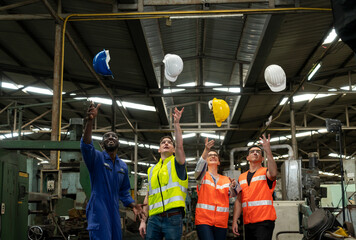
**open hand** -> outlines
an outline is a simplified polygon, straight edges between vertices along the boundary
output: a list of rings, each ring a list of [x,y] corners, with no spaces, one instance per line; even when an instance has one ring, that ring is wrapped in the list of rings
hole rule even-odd
[[[208,151],[214,146],[215,140],[211,140],[209,141],[207,137],[205,140],[205,147]]]
[[[87,119],[93,120],[91,119],[93,119],[97,116],[99,108],[100,108],[101,104],[97,104],[96,108],[93,101],[92,103],[91,101],[91,103],[88,109],[87,114]]]
[[[173,113],[174,119],[174,123],[179,123],[183,112],[184,111],[184,107],[179,111],[176,107],[174,110],[174,115]]]

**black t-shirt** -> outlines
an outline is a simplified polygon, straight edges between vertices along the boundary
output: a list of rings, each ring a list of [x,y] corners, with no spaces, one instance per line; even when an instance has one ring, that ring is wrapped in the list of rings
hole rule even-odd
[[[249,187],[252,178],[256,171],[252,173],[249,171],[248,170],[247,179],[248,185]],[[267,176],[266,174],[267,182],[267,183],[270,189],[272,189],[273,186],[273,182],[275,181],[270,180]],[[267,174],[268,169],[266,172]]]

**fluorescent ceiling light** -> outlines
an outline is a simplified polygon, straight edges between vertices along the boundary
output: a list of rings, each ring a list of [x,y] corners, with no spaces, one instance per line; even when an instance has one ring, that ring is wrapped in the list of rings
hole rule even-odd
[[[296,138],[310,136],[317,134],[326,133],[328,132],[326,128],[325,129],[321,129],[316,131],[308,131],[296,133]],[[270,139],[270,142],[274,142],[285,141],[291,139],[291,135],[288,135],[284,136],[274,137]],[[250,142],[246,145],[249,147],[253,145],[256,145],[260,143],[257,141],[255,142]]]
[[[118,106],[122,106],[126,108],[130,108],[134,109],[147,111],[151,111],[155,112],[156,110],[156,108],[152,106],[141,104],[134,103],[130,102],[122,101],[120,104],[120,101],[117,101]],[[90,101],[92,101],[97,103],[101,103],[107,105],[112,105],[112,101],[111,99],[96,97],[91,97],[87,99]],[[76,99],[84,99],[82,98],[73,98]]]
[[[323,45],[328,44],[334,41],[334,39],[338,37],[338,36],[334,28],[332,28],[332,29],[328,35],[325,39],[323,43],[321,44]],[[338,40],[341,41],[341,39]]]
[[[143,173],[139,173],[138,171],[137,175],[139,175],[147,177],[147,174]],[[135,174],[135,172],[133,171],[131,171],[131,174]]]
[[[29,92],[31,92],[40,94],[49,95],[53,95],[53,91],[49,89],[34,87],[29,86],[21,90],[26,93]],[[1,86],[3,87],[3,88],[16,90],[20,88],[24,87],[24,85],[17,85],[12,83],[6,82],[2,82]],[[65,94],[65,92],[62,92],[62,94]]]
[[[189,138],[196,137],[196,133],[189,133],[187,134],[183,134],[182,137],[184,139]]]
[[[216,134],[201,133],[201,137],[206,137],[212,139],[218,139],[223,140],[224,138],[224,136],[214,135]]]
[[[336,95],[331,93],[329,94],[304,94],[298,95],[293,97],[293,102],[296,103],[296,102],[309,101],[309,102],[313,100],[313,99],[317,99],[332,96]],[[280,104],[280,105],[284,105],[288,98],[283,98]]]
[[[240,165],[242,166],[247,165],[247,162],[242,162]]]
[[[138,147],[143,148],[154,149],[158,150],[159,148],[159,146],[157,145],[148,144],[144,144],[140,143],[139,145],[138,143]],[[128,141],[124,139],[119,139],[120,146],[121,145],[125,145],[134,146],[135,144],[136,143],[132,141]],[[102,137],[100,136],[94,135],[93,134],[92,139],[101,141],[102,139]]]
[[[186,174],[190,175],[193,175],[195,172],[196,171],[191,171]]]
[[[335,153],[331,153],[327,156],[331,157],[340,158],[340,155]],[[345,159],[350,159],[350,156],[341,155],[342,158]]]
[[[189,82],[191,83],[187,83],[176,85],[178,87],[191,87],[196,86],[196,83],[194,82]]]
[[[222,84],[218,83],[208,82],[206,82],[205,81],[204,86],[222,86]]]
[[[126,108],[130,108],[140,110],[142,110],[156,112],[156,108],[152,106],[141,104],[134,103],[123,101],[122,100],[122,105]]]
[[[139,162],[136,164],[140,165],[147,166],[154,166],[155,164],[143,162]],[[134,161],[133,160],[125,159],[120,159],[123,161],[127,163],[134,164]]]
[[[185,91],[185,89],[163,89],[163,94],[168,94],[172,93],[177,92]]]
[[[92,101],[96,103],[99,103],[107,105],[112,105],[112,101],[113,100],[104,98],[96,97],[91,97],[87,99],[90,101]],[[74,98],[77,99],[79,98]]]
[[[53,94],[52,90],[42,88],[34,87],[27,87],[25,88],[21,91],[26,92],[33,92],[46,95],[53,95]]]
[[[191,157],[189,158],[184,159],[188,162],[189,161],[193,161],[197,159],[193,157]]]
[[[12,83],[6,82],[2,82],[1,84],[2,88],[11,89],[15,90],[23,87],[23,85],[17,85]]]
[[[93,135],[92,138],[92,139],[96,140],[100,140],[101,142],[102,138],[103,137]]]
[[[230,92],[234,93],[238,93],[240,92],[240,88],[238,87],[233,87],[229,88],[213,88],[213,90],[219,91]]]
[[[290,156],[287,154],[282,155],[273,157],[276,161],[277,160],[282,158],[285,159],[283,158],[287,158]]]
[[[321,62],[319,62],[308,76],[308,81],[312,79],[312,78],[321,67]]]
[[[10,139],[13,138],[18,137],[18,133],[16,132],[12,133],[10,133],[2,135],[0,135],[0,140],[6,139]],[[25,135],[29,135],[34,133],[32,132],[23,132],[20,134]]]
[[[349,91],[350,90],[350,86],[344,86],[339,88],[342,90]],[[351,86],[351,91],[356,91],[356,85],[352,85],[354,86]],[[337,89],[333,88],[328,90],[329,91],[334,92],[332,91],[337,91]]]

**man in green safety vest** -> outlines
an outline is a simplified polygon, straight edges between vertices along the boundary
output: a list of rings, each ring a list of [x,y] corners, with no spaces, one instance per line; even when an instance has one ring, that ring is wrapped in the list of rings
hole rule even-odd
[[[180,240],[182,235],[183,225],[182,220],[185,213],[185,202],[188,186],[188,181],[183,142],[182,133],[179,122],[184,110],[184,107],[179,111],[176,107],[174,110],[174,131],[176,143],[171,136],[165,136],[161,138],[158,152],[162,155],[158,163],[148,169],[148,192],[143,203],[149,204],[143,210],[150,215],[146,224],[147,219],[143,218],[139,227],[140,235],[147,240],[157,240],[165,238],[167,240]]]

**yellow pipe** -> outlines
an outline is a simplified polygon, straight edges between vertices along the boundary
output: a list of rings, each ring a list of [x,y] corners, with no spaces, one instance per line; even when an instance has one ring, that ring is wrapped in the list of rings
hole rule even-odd
[[[301,7],[299,8],[285,8],[263,9],[248,9],[226,10],[217,10],[185,11],[176,11],[154,12],[139,12],[117,13],[90,14],[73,14],[69,15],[64,19],[59,16],[62,21],[64,20],[62,32],[61,67],[60,95],[59,118],[59,128],[58,141],[62,140],[61,139],[61,129],[62,107],[63,76],[64,68],[64,50],[65,36],[66,26],[68,21],[89,21],[112,20],[136,20],[141,19],[164,18],[169,18],[169,15],[181,15],[185,14],[189,15],[194,14],[215,14],[238,13],[249,13],[272,12],[304,11],[323,12],[329,12],[332,10],[329,8],[305,8]],[[57,169],[59,169],[60,159],[60,151],[58,151],[57,160]],[[104,16],[113,17],[118,17],[116,18],[94,18],[97,17],[106,17]],[[138,17],[129,18],[126,16],[136,16]],[[77,19],[69,19],[74,17],[80,17]],[[85,17],[95,17],[93,18],[83,18]],[[118,18],[121,17],[126,17],[127,18]]]
[[[298,8],[285,8],[263,9],[247,9],[225,10],[209,10],[187,11],[173,11],[151,12],[137,12],[115,13],[92,14],[72,14],[66,17],[66,19],[73,17],[86,17],[109,16],[118,16],[116,17],[124,16],[128,16],[137,15],[141,16],[150,15],[170,15],[193,14],[210,14],[237,13],[250,13],[257,12],[255,13],[264,12],[276,12],[299,11],[307,11],[322,12],[324,11],[329,12],[332,10],[329,8],[305,8],[302,7]],[[97,19],[92,19],[95,20]]]
[[[148,19],[156,19],[167,18],[167,19],[171,16],[165,15],[163,16],[156,16],[144,17],[140,17],[124,18],[97,18],[93,19],[93,18],[74,19],[70,20],[70,22],[85,21],[91,21],[95,20],[95,21],[99,20],[103,21],[110,20],[131,20]]]

